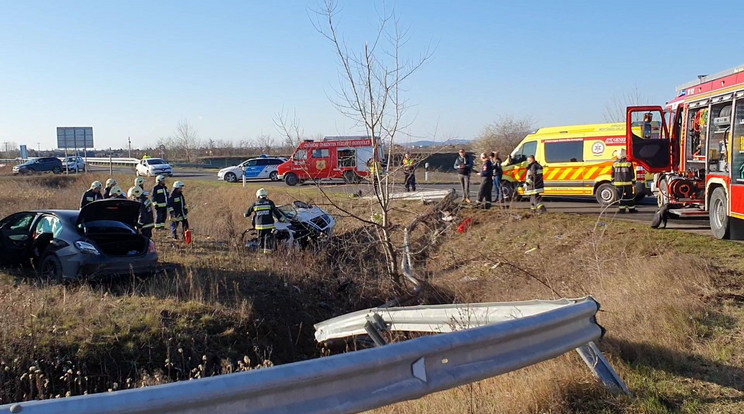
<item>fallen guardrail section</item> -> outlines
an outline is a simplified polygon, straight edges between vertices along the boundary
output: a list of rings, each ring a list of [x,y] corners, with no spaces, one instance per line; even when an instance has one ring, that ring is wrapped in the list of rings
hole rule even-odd
[[[575,348],[599,377],[614,391],[628,391],[594,344],[604,332],[594,319],[600,305],[589,297],[573,300],[451,305],[369,309],[334,318],[316,325],[316,339],[321,341],[360,334],[378,335],[383,343],[383,330],[406,330],[442,333],[364,350],[242,373],[237,373],[144,388],[50,400],[26,402],[0,406],[0,413],[56,414],[101,413],[354,413],[422,396],[505,373],[556,357]]]
[[[397,200],[431,201],[444,199],[452,190],[420,190],[420,191],[393,193],[389,194],[389,198]],[[376,195],[373,195],[364,197],[364,199],[376,199]]]

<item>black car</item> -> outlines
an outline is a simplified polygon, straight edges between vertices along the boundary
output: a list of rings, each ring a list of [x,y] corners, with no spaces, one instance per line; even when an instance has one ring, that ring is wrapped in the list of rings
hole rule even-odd
[[[139,212],[139,202],[122,199],[107,199],[92,202],[80,210],[48,210],[26,211],[13,214],[0,221],[0,264],[7,266],[32,264],[42,278],[58,282],[64,279],[91,278],[102,276],[152,273],[156,270],[158,258],[154,242],[139,234],[135,228]]]
[[[52,172],[55,174],[60,174],[63,170],[63,166],[62,161],[55,157],[44,157],[40,158],[30,159],[19,165],[13,167],[13,174],[30,174],[42,172]]]

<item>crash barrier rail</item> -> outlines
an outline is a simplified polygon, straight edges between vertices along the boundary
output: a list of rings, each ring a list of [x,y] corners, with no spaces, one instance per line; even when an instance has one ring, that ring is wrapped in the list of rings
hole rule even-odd
[[[428,190],[424,191],[403,192],[399,193],[390,193],[388,197],[392,200],[421,200],[425,201],[434,200],[440,200],[445,198],[453,190]],[[365,199],[376,199],[375,195],[363,197]]]
[[[134,158],[122,158],[92,157],[86,158],[86,163],[92,165],[122,165],[133,166],[137,164],[141,160]]]
[[[89,413],[210,413],[219,412],[242,413],[353,413],[423,396],[435,392],[498,375],[556,357],[575,348],[586,349],[588,362],[600,367],[603,374],[614,373],[593,344],[604,332],[594,319],[600,305],[590,297],[571,301],[498,304],[452,305],[440,316],[421,307],[410,308],[429,317],[428,324],[409,320],[417,330],[439,324],[444,332],[444,321],[455,315],[470,315],[469,309],[480,309],[482,314],[473,314],[475,320],[481,322],[464,325],[476,327],[444,334],[427,336],[374,348],[242,373],[237,373],[144,388],[50,400],[26,402],[0,406],[0,413],[56,414]],[[359,332],[360,315],[377,314],[378,331],[389,325],[386,316],[398,326],[415,313],[406,315],[405,308],[378,308],[343,316],[318,324],[317,338],[338,338],[352,332]],[[485,321],[502,321],[478,327]],[[497,312],[481,311],[495,306]]]

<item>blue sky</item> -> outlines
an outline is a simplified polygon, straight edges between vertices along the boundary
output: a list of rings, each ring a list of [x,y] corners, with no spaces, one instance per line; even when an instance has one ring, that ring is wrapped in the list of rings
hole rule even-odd
[[[338,66],[332,46],[311,25],[312,9],[320,7],[320,1],[0,1],[0,140],[50,148],[54,146],[56,126],[93,126],[97,147],[125,147],[128,135],[137,148],[154,144],[158,138],[172,135],[179,120],[188,119],[202,138],[227,139],[236,142],[263,134],[279,135],[272,121],[281,110],[295,111],[306,136],[360,133],[356,124],[337,112],[329,100],[338,82]],[[582,1],[386,1],[385,5],[394,8],[410,37],[402,52],[414,57],[431,45],[434,54],[406,86],[410,136],[431,139],[474,138],[485,125],[503,115],[530,116],[536,126],[602,122],[604,106],[613,98],[636,88],[653,104],[662,104],[673,97],[676,85],[744,63],[744,1],[717,1],[713,7],[698,2]],[[359,50],[373,35],[381,2],[342,1],[337,21],[350,49]]]

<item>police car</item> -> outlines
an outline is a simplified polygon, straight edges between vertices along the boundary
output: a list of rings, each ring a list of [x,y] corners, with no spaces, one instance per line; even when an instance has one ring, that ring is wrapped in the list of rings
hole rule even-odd
[[[272,157],[265,155],[261,155],[260,157],[247,160],[236,166],[229,167],[222,169],[218,172],[218,179],[228,182],[236,182],[242,180],[243,176],[247,179],[253,180],[256,179],[269,179],[276,182],[278,179],[277,166],[283,163],[288,159],[279,157]]]

